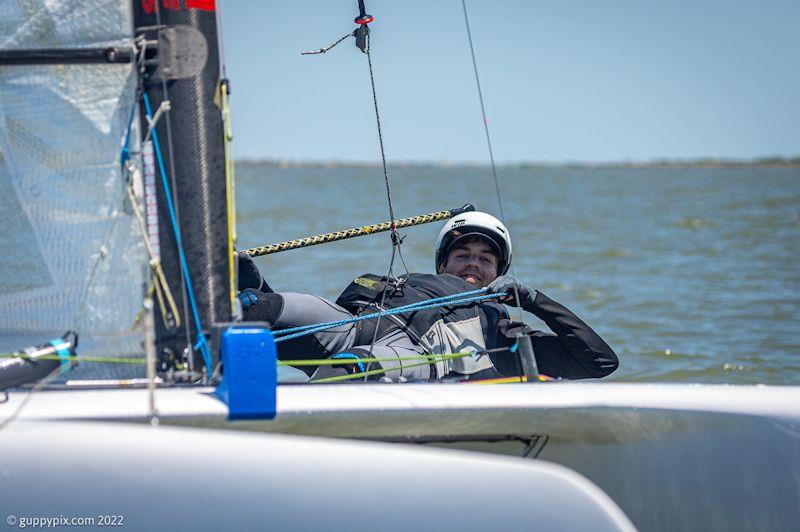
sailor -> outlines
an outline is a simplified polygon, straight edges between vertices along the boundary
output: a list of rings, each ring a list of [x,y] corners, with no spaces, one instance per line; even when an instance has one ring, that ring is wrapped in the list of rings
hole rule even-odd
[[[248,256],[239,253],[240,285],[245,321],[268,321],[275,330],[340,320],[486,287],[490,293],[507,293],[502,302],[510,306],[518,306],[543,320],[552,332],[534,331],[521,324],[510,321],[506,308],[499,303],[483,302],[456,304],[346,324],[278,344],[279,357],[284,360],[327,357],[343,360],[341,365],[324,365],[308,371],[312,381],[358,372],[376,370],[374,380],[383,376],[397,380],[468,380],[519,375],[521,371],[518,357],[509,352],[520,332],[530,335],[539,372],[554,378],[576,379],[605,377],[618,367],[618,358],[602,338],[567,308],[507,274],[512,258],[512,245],[508,229],[495,217],[483,212],[466,212],[451,219],[444,225],[437,238],[435,256],[436,274],[408,274],[394,279],[365,273],[355,279],[334,303],[313,295],[298,293],[273,293]],[[437,356],[469,352],[473,355],[453,358]],[[429,364],[425,355],[433,355]]]

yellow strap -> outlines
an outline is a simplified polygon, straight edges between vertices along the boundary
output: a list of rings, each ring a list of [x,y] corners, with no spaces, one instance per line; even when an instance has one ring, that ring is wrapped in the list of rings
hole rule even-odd
[[[227,86],[227,81],[219,82],[219,97],[223,126],[223,139],[225,160],[227,214],[227,237],[229,264],[229,300],[231,312],[235,312],[235,306],[237,287],[237,276],[234,246],[237,239],[236,229],[235,188],[235,179],[234,164],[231,154],[231,144],[233,136]]]

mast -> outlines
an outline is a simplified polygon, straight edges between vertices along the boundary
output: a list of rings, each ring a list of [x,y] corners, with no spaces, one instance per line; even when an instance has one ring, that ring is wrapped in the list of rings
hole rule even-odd
[[[202,371],[204,361],[197,347],[198,333],[209,337],[213,324],[231,321],[230,291],[231,287],[227,197],[222,115],[215,98],[219,92],[220,80],[215,0],[133,0],[135,35],[158,41],[157,61],[147,69],[142,81],[154,117],[164,101],[168,101],[169,110],[162,113],[154,128],[172,197],[172,214],[159,165],[155,167],[155,187],[158,215],[158,238],[161,262],[168,284],[173,291],[180,315],[180,326],[175,326],[175,320],[156,307],[156,349],[161,362],[188,362],[189,370]],[[142,131],[148,132],[146,104],[140,103]],[[183,260],[178,249],[178,237],[183,248]],[[173,219],[178,223],[179,238],[173,227]],[[188,270],[188,277],[182,269],[182,260]],[[198,320],[203,331],[198,331]]]

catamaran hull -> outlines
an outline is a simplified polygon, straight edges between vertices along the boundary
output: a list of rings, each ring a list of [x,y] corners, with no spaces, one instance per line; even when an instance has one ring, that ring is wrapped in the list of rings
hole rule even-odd
[[[794,387],[585,383],[551,383],[539,385],[474,386],[466,385],[377,385],[279,386],[277,419],[270,421],[227,422],[225,406],[213,397],[211,388],[158,389],[155,398],[162,425],[170,425],[409,443],[518,457],[520,464],[543,461],[561,464],[588,478],[612,498],[636,526],[644,530],[694,530],[795,529],[800,521],[800,390]],[[90,390],[40,393],[20,415],[23,421],[77,420],[146,422],[148,418],[146,390]],[[8,413],[23,397],[14,393],[0,413]],[[393,471],[390,459],[378,461],[380,471]]]
[[[386,444],[279,435],[113,423],[65,422],[57,423],[23,422],[10,426],[0,440],[2,501],[0,507],[7,524],[23,526],[76,523],[92,528],[103,522],[136,530],[413,530],[489,530],[498,527],[504,530],[633,530],[631,523],[611,499],[585,478],[563,467],[546,463],[523,462],[502,457]]]

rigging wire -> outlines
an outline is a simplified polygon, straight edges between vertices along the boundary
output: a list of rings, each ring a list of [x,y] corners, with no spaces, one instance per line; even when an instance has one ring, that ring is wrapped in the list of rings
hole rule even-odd
[[[392,252],[386,277],[387,281],[384,286],[381,296],[379,307],[381,311],[386,310],[384,306],[390,283],[389,280],[392,279],[393,273],[393,266],[397,250],[399,249],[399,245],[393,239]],[[368,357],[373,357],[373,352],[374,346],[378,338],[378,333],[383,316],[381,313],[377,319],[375,329],[369,346]],[[370,367],[372,363],[368,362],[364,374],[364,382],[366,382],[369,376]],[[393,235],[395,234],[393,229]]]
[[[504,211],[501,191],[497,174],[491,139],[482,91],[477,63],[474,48],[466,4],[466,0],[461,0],[469,46],[470,50],[474,74],[480,105],[484,130],[489,154],[501,220],[506,227],[509,225],[506,219]],[[515,301],[519,304],[520,299],[518,289],[514,286],[514,293]],[[517,312],[519,317],[519,321],[523,322],[523,317],[521,308],[517,307]],[[509,264],[512,276],[516,277],[513,261]]]
[[[368,60],[369,72],[375,113],[379,143],[382,161],[385,186],[386,190],[388,207],[391,225],[393,244],[399,246],[395,223],[395,219],[390,186],[389,176],[386,159],[378,104],[377,99],[373,68],[371,56],[371,51],[368,44],[366,53]]]
[[[371,15],[367,15],[365,11],[364,0],[359,0],[359,16],[354,20],[360,27],[353,33],[356,39],[356,45],[367,55],[371,89],[375,114],[378,137],[381,156],[390,222],[392,253],[387,273],[387,281],[394,276],[393,269],[395,258],[398,254],[407,274],[409,273],[407,266],[402,256],[401,248],[402,240],[398,233],[395,218],[391,192],[390,181],[384,146],[373,66],[371,54],[370,30],[368,24],[374,20]],[[382,315],[379,314],[367,356],[372,357],[374,345],[377,340]],[[381,297],[380,308],[383,310],[390,283],[386,282]],[[364,375],[364,382],[370,376],[370,363],[368,363]],[[363,35],[363,43],[361,43],[360,35]]]
[[[465,0],[461,0],[471,57],[472,61],[475,80],[478,93],[485,135],[490,158],[492,173],[494,180],[501,218],[504,224],[506,223],[501,194],[493,151],[488,123],[480,81],[469,21]]]
[[[396,225],[391,193],[390,181],[386,159],[376,89],[371,54],[369,27],[364,23],[364,29],[366,33],[366,44],[364,52],[367,56],[376,121],[387,199],[389,213],[392,248],[392,253],[386,279],[393,278],[393,267],[396,255],[399,256],[407,275],[409,271],[402,254],[401,246],[403,238],[399,236]],[[377,340],[382,315],[379,315],[367,355],[372,358],[374,345]],[[380,307],[383,310],[390,283],[386,282],[381,298]],[[364,375],[365,382],[370,375],[370,363],[368,363]],[[363,2],[359,2],[363,18]]]

